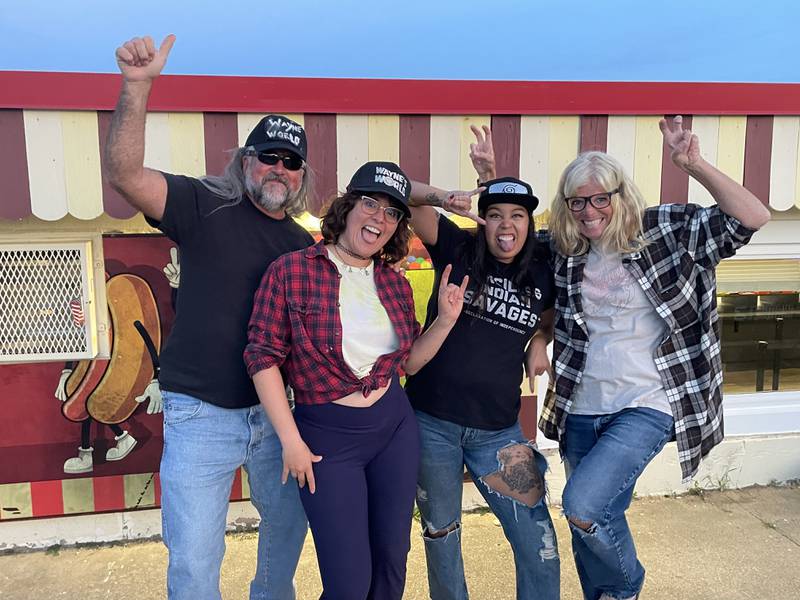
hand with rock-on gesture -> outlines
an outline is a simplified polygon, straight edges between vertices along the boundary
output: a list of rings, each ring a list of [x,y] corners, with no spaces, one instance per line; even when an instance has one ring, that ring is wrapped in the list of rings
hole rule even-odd
[[[469,191],[456,190],[447,192],[445,197],[441,204],[442,208],[447,211],[470,219],[481,225],[485,225],[485,220],[476,213],[472,212],[472,197],[479,194],[484,191],[485,187],[479,187]]]
[[[440,282],[438,292],[438,318],[450,326],[456,321],[460,314],[464,303],[464,297],[470,277],[465,275],[460,285],[449,282],[449,277],[452,270],[452,265],[448,264],[443,271]]]

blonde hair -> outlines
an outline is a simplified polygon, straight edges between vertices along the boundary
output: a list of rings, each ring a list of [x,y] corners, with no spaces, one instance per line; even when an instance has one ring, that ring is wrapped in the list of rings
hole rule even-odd
[[[581,154],[568,165],[562,174],[551,210],[549,230],[559,252],[565,255],[579,255],[588,251],[591,242],[579,232],[577,221],[564,199],[575,196],[579,187],[591,183],[596,183],[607,191],[619,190],[611,198],[612,216],[599,241],[603,245],[611,250],[622,253],[634,252],[643,249],[647,244],[643,237],[642,220],[646,204],[639,190],[633,181],[625,172],[621,164],[613,157],[603,152],[594,151]]]

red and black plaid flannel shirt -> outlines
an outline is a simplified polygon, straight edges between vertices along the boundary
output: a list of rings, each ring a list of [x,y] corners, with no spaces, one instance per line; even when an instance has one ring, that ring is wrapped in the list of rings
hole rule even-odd
[[[359,380],[345,362],[342,350],[342,327],[339,310],[339,288],[341,276],[324,249],[324,241],[311,247],[284,255],[273,262],[266,272],[254,299],[254,306],[248,329],[248,344],[243,353],[249,376],[273,366],[281,366],[295,393],[295,401],[300,404],[321,404],[340,399],[360,389],[364,395],[387,384],[399,370],[421,330],[415,316],[412,288],[406,278],[381,261],[374,262],[374,277],[378,295],[399,338],[399,346],[396,351],[379,357],[369,375]]]

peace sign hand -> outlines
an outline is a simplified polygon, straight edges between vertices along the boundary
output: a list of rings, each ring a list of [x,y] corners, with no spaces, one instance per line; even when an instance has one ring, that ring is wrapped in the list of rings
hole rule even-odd
[[[700,153],[698,137],[689,130],[684,130],[682,123],[682,116],[676,115],[670,124],[666,119],[659,120],[659,127],[663,135],[665,141],[671,152],[671,158],[674,164],[683,171],[688,172],[698,164],[702,159]]]
[[[471,125],[470,128],[476,138],[476,142],[470,144],[470,152],[469,156],[481,182],[490,180],[496,178],[496,164],[491,129],[484,124],[480,130],[476,125]]]

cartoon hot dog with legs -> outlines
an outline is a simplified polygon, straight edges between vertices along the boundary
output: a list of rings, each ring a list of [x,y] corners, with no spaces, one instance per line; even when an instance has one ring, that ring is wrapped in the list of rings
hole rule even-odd
[[[118,425],[131,416],[141,402],[149,400],[147,414],[161,413],[161,394],[157,383],[158,355],[161,343],[161,326],[156,302],[149,284],[139,276],[124,272],[107,280],[107,294],[110,318],[112,345],[110,358],[91,361],[81,361],[75,366],[69,364],[62,373],[55,396],[63,401],[62,412],[66,418],[82,424],[81,443],[77,456],[67,460],[64,465],[65,473],[83,473],[93,470],[93,449],[90,445],[89,434],[92,419],[107,425],[114,431],[116,445],[108,449],[105,460],[112,461],[124,459],[137,444],[137,439]]]

